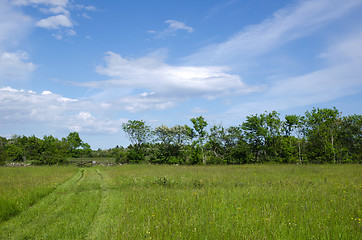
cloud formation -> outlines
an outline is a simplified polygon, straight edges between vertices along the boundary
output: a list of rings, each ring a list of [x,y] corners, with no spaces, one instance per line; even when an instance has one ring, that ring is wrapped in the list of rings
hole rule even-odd
[[[96,72],[102,75],[109,77],[109,80],[78,83],[76,84],[86,87],[101,89],[106,92],[110,89],[130,89],[131,93],[118,97],[112,105],[116,106],[119,105],[125,106],[124,110],[132,112],[141,111],[152,109],[160,110],[176,106],[179,103],[194,98],[214,99],[245,94],[262,90],[262,87],[250,86],[246,85],[239,76],[228,73],[228,68],[219,66],[204,66],[200,67],[188,66],[174,66],[167,64],[157,56],[152,57],[152,55],[134,59],[127,59],[122,57],[118,54],[108,51],[105,57],[105,65],[100,65],[96,67]],[[134,92],[146,91],[145,93],[131,94]]]
[[[30,56],[25,52],[21,51],[16,51],[18,52],[0,52],[0,83],[9,80],[20,80],[27,79],[32,72],[37,68],[37,65],[32,62],[28,61],[30,60]]]
[[[155,37],[158,38],[163,38],[171,36],[176,36],[176,32],[180,30],[186,31],[186,32],[190,33],[194,32],[194,28],[191,27],[182,22],[174,20],[166,20],[164,23],[168,24],[168,28],[162,31],[149,30],[148,33],[155,34]]]
[[[169,30],[171,31],[184,30],[190,33],[192,33],[194,30],[195,29],[191,27],[186,25],[185,23],[174,20],[166,20],[165,23],[169,24]]]
[[[303,37],[313,32],[323,26],[341,17],[362,4],[362,0],[348,0],[344,1],[336,0],[310,0],[308,1],[300,1],[300,3],[294,6],[287,7],[276,12],[270,18],[265,20],[259,24],[249,26],[224,42],[207,46],[184,59],[186,63],[200,65],[201,61],[204,64],[218,65],[229,64],[235,65],[235,61],[247,66],[247,62],[256,57],[274,50],[286,43]]]
[[[76,35],[76,31],[74,29],[74,25],[75,21],[73,20],[71,15],[71,11],[94,11],[96,7],[92,6],[87,6],[79,4],[74,4],[70,1],[66,0],[15,0],[11,2],[13,6],[31,6],[37,9],[44,14],[51,15],[51,16],[38,20],[35,24],[36,27],[44,28],[50,30],[56,30],[56,33],[51,34],[57,39],[60,40],[65,36],[72,36]],[[85,13],[80,15],[89,18],[91,18]]]
[[[8,125],[13,127],[18,126],[23,126],[34,123],[43,125],[61,130],[94,133],[101,133],[114,134],[120,131],[121,123],[127,121],[124,119],[111,119],[95,113],[103,107],[101,103],[90,103],[86,101],[64,97],[46,90],[41,93],[37,93],[30,90],[20,90],[9,87],[2,87],[0,90],[0,127],[6,130]]]
[[[41,20],[36,23],[36,26],[48,29],[59,29],[60,27],[64,27],[69,28],[73,27],[73,24],[68,16],[64,15],[55,15],[57,16],[52,16]]]
[[[326,102],[343,97],[351,95],[362,93],[362,70],[361,66],[362,58],[362,31],[354,34],[342,37],[338,42],[329,46],[327,51],[324,52],[319,56],[328,63],[327,67],[302,75],[278,80],[272,83],[264,93],[256,98],[257,100],[239,104],[226,111],[224,115],[231,116],[244,116],[265,111],[278,110],[283,110],[295,107],[303,107],[309,105],[313,105]]]
[[[175,66],[169,65],[157,58],[149,57],[145,57],[134,59],[126,59],[113,52],[107,52],[105,59],[105,66],[101,65],[97,66],[96,71],[97,73],[108,76],[111,80],[96,82],[90,82],[85,85],[98,88],[109,87],[118,87],[141,88],[146,88],[153,92],[167,96],[171,96],[190,97],[199,96],[207,98],[213,98],[228,95],[246,93],[255,91],[255,88],[244,84],[239,76],[227,73],[228,68],[217,66],[205,66],[201,67],[187,66]]]
[[[5,1],[0,1],[0,52],[5,50],[6,47],[16,45],[18,44],[19,39],[27,33],[31,27],[33,23],[32,18],[24,14],[20,11],[12,6],[12,5]]]

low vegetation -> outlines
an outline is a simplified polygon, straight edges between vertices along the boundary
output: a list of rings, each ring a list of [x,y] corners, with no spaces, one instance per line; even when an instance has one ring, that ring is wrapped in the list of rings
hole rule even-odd
[[[37,187],[31,188],[27,181],[33,174],[40,171],[46,180],[37,185],[45,185],[49,190],[31,206],[25,206],[9,219],[0,220],[0,239],[201,239],[362,239],[361,165],[356,164],[336,165],[305,165],[261,164],[230,166],[177,166],[140,164],[109,167],[96,166],[91,168],[55,167],[34,167],[16,168],[2,167],[0,171],[6,170],[7,176],[0,181],[1,201],[11,202],[22,201],[23,191],[30,195],[37,191]],[[65,177],[71,177],[61,184]],[[15,180],[16,184],[7,184]],[[4,195],[3,191],[12,192]],[[53,175],[59,176],[55,181]]]

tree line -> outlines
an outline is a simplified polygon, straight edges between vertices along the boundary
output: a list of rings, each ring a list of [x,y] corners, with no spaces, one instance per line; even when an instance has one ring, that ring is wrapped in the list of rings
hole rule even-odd
[[[13,159],[37,159],[39,163],[46,164],[65,161],[65,156],[80,157],[114,157],[118,163],[138,163],[142,162],[166,164],[236,164],[273,162],[284,163],[362,163],[362,116],[357,114],[344,116],[335,108],[331,109],[326,108],[322,109],[316,108],[306,112],[303,116],[295,115],[287,115],[281,120],[280,114],[275,111],[247,116],[244,122],[237,126],[224,127],[221,124],[210,126],[203,116],[190,119],[191,125],[178,125],[171,127],[161,125],[153,129],[142,120],[130,120],[121,126],[131,143],[127,148],[118,147],[106,150],[99,149],[94,151],[80,139],[78,133],[72,133],[66,138],[58,140],[50,136],[45,137],[41,140],[34,137],[16,137],[9,140],[2,138],[0,144],[3,152]]]
[[[4,164],[8,161],[13,162],[24,162],[26,161],[36,165],[48,165],[66,163],[69,158],[87,157],[91,155],[92,150],[89,144],[84,143],[77,132],[71,132],[67,137],[60,140],[51,135],[45,136],[41,139],[34,136],[27,137],[14,135],[12,138],[8,139],[0,136],[0,165]]]
[[[160,126],[153,129],[141,120],[131,120],[123,124],[123,129],[132,143],[119,158],[119,162],[138,162],[147,161],[153,163],[186,164],[235,164],[272,162],[287,163],[334,163],[361,162],[362,156],[362,129],[362,115],[356,115],[343,116],[336,108],[330,109],[323,109],[315,108],[311,111],[307,111],[304,116],[292,115],[286,115],[283,121],[280,116],[276,111],[247,116],[245,121],[241,125],[225,127],[221,125],[214,125],[207,129],[208,123],[202,116],[190,119],[192,125],[177,125],[173,127]]]

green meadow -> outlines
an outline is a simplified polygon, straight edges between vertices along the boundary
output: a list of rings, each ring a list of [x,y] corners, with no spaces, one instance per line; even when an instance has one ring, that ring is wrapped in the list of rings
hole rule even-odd
[[[99,166],[87,168],[65,167],[0,167],[0,239],[362,239],[361,219],[362,215],[362,184],[361,180],[362,166],[357,164],[335,165],[254,165],[220,166],[141,165]]]

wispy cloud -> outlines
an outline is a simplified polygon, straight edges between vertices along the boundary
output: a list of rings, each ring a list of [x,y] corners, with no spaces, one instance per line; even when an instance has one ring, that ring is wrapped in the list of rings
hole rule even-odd
[[[37,5],[42,4],[56,6],[65,6],[67,5],[69,1],[67,0],[12,0],[13,4],[16,5]]]
[[[362,4],[362,0],[348,0],[344,1],[336,0],[310,0],[308,1],[302,1],[298,4],[294,6],[289,6],[274,13],[273,16],[259,24],[253,25],[246,28],[224,42],[210,45],[205,47],[184,59],[186,63],[193,64],[203,64],[220,65],[228,64],[233,65],[237,62],[244,64],[256,57],[274,50],[288,42],[305,36],[315,31],[321,27],[341,17],[348,12],[352,11],[358,6]]]
[[[186,25],[185,23],[174,20],[166,20],[165,23],[169,24],[169,30],[171,31],[184,30],[190,33],[192,33],[194,30],[195,29],[191,27]]]
[[[301,107],[309,105],[313,105],[326,102],[343,97],[355,94],[360,94],[362,91],[362,71],[361,67],[362,59],[362,31],[354,34],[342,37],[337,43],[330,45],[326,51],[321,55],[329,66],[316,71],[299,76],[288,78],[278,80],[272,83],[264,93],[255,97],[256,100],[245,102],[237,105],[226,111],[224,116],[244,116],[265,111],[278,110],[283,110],[295,107]]]
[[[29,78],[29,76],[37,67],[37,65],[30,61],[30,57],[26,52],[20,51],[16,51],[18,52],[0,52],[0,83],[9,82],[13,80],[21,80]]]
[[[29,32],[33,23],[32,18],[24,14],[12,5],[5,1],[0,1],[0,52],[5,50],[5,48],[11,46],[18,45],[20,39]]]
[[[164,23],[168,24],[168,28],[165,28],[167,29],[161,31],[149,30],[148,33],[155,34],[155,37],[158,38],[164,38],[170,36],[176,36],[176,32],[180,30],[186,31],[186,32],[190,33],[194,32],[194,28],[191,27],[182,22],[174,20],[166,20]]]

